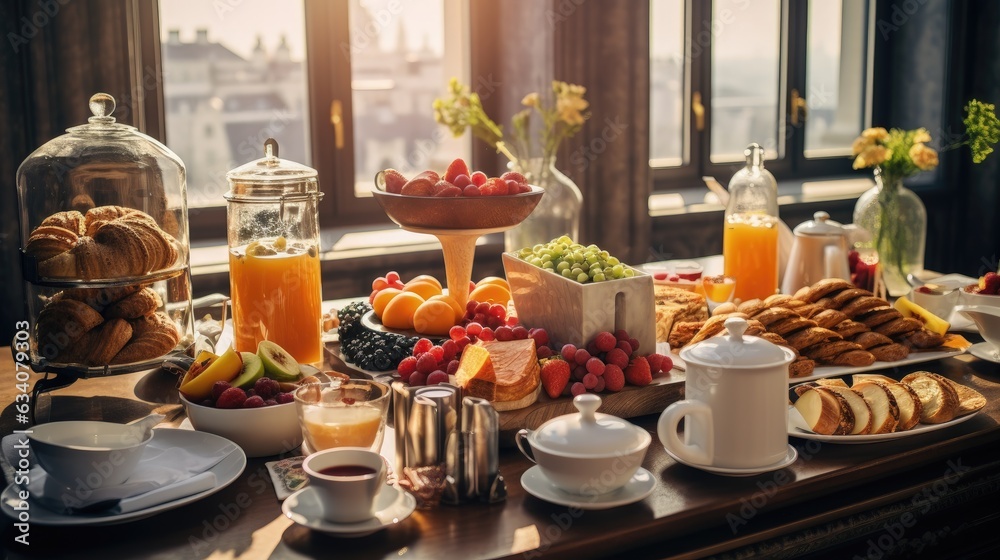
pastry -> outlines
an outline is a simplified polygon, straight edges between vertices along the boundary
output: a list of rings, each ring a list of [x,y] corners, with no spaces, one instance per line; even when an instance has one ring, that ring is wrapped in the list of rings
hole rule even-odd
[[[877,332],[881,333],[891,338],[901,335],[920,330],[923,326],[918,320],[911,318],[898,318],[878,326],[873,329]]]
[[[829,362],[839,355],[846,352],[863,349],[860,346],[853,342],[842,340],[833,340],[835,341],[824,342],[803,348],[800,352],[801,354],[819,362]]]
[[[789,309],[781,307],[772,307],[759,312],[750,316],[759,321],[766,326],[770,327],[781,321],[791,318],[801,318],[798,314]]]
[[[841,336],[830,330],[819,327],[810,327],[793,333],[785,338],[793,348],[800,350],[806,347],[828,340],[841,338]]]
[[[816,322],[818,326],[825,328],[833,329],[837,325],[848,319],[848,317],[843,313],[835,309],[823,309],[823,310],[815,314],[811,319]]]
[[[846,320],[833,327],[832,330],[844,338],[850,338],[864,332],[868,332],[869,328],[862,323],[851,320]]]
[[[112,360],[129,341],[132,336],[132,328],[128,321],[121,319],[111,319],[93,330],[95,338],[89,342],[90,346],[83,363],[92,366],[98,366],[110,364]]]
[[[870,291],[858,288],[849,288],[836,293],[832,298],[833,309],[838,309],[842,308],[848,303],[862,296],[874,296]]]
[[[819,300],[828,294],[841,290],[854,288],[853,284],[847,280],[836,278],[829,278],[817,282],[810,287],[803,293],[796,292],[795,298],[800,299],[808,303],[813,303]]]
[[[943,335],[924,329],[919,329],[909,333],[903,337],[903,342],[908,345],[918,349],[923,349],[934,348],[942,345],[945,340]]]
[[[901,313],[896,309],[889,307],[878,308],[862,314],[856,318],[860,322],[870,329],[873,329],[878,326],[901,317]]]
[[[856,343],[863,349],[867,350],[873,347],[885,345],[892,343],[892,339],[880,333],[870,331],[866,331],[850,337],[851,341]]]
[[[540,369],[536,353],[534,340],[530,339],[503,341],[480,341],[477,345],[481,346],[487,350],[496,378],[495,398],[493,400],[497,402],[508,402],[519,401],[528,395],[537,394],[536,389],[540,383]]]
[[[491,401],[495,400],[496,394],[497,377],[488,350],[481,346],[469,345],[463,350],[458,369],[455,374],[457,385],[464,390],[462,395],[483,398]]]
[[[42,221],[40,226],[54,226],[66,229],[80,236],[84,235],[86,231],[85,219],[84,215],[77,211],[72,211],[58,212],[49,216]]]
[[[737,311],[745,314],[748,316],[755,316],[769,307],[761,299],[750,299],[740,303],[737,307]]]
[[[865,350],[858,349],[849,351],[839,354],[829,362],[835,365],[850,367],[865,367],[874,363],[876,359],[874,355],[870,352]]]
[[[688,344],[691,340],[701,329],[705,323],[704,321],[699,321],[695,322],[681,322],[675,323],[668,338],[668,343],[671,349],[678,349]]]
[[[132,331],[132,336],[128,343],[117,353],[111,361],[112,364],[121,364],[145,361],[162,356],[174,349],[179,341],[180,336],[172,320],[163,313],[155,313],[149,316],[137,318],[129,321]]]
[[[667,342],[674,324],[680,322],[703,321],[709,319],[705,300],[703,296],[690,291],[663,285],[654,285],[654,297],[656,320],[656,342]]]
[[[901,344],[895,343],[891,343],[867,349],[868,351],[874,355],[878,361],[882,361],[889,362],[903,360],[908,356],[909,352],[908,348]]]
[[[794,316],[770,325],[768,330],[780,336],[786,337],[792,333],[807,328],[817,326],[816,322],[798,316]]]
[[[150,315],[162,306],[162,301],[158,294],[150,288],[143,288],[143,289],[130,295],[111,305],[105,309],[103,314],[106,319],[117,318],[133,319]]]
[[[867,311],[888,305],[886,301],[880,298],[872,296],[861,296],[851,301],[838,309],[849,318],[853,319],[857,316]]]
[[[799,357],[789,365],[789,376],[793,378],[807,377],[813,373],[816,365],[815,361],[804,357]]]
[[[83,302],[99,311],[103,311],[107,307],[140,290],[144,286],[136,284],[132,285],[117,287],[99,288],[68,288],[59,293],[54,296],[55,299],[70,299]]]
[[[40,348],[52,343],[59,348],[66,348],[78,340],[86,333],[101,324],[105,320],[98,312],[83,302],[71,300],[50,301],[39,314],[36,324],[38,344]]]
[[[746,314],[740,313],[734,313],[727,315],[722,315],[714,316],[708,319],[701,328],[690,340],[687,344],[693,344],[712,337],[720,333],[724,330],[724,324],[727,319],[731,317],[739,317],[747,319]]]
[[[34,257],[39,262],[43,261],[72,249],[80,237],[74,232],[62,227],[43,225],[32,231],[25,246],[25,253]]]

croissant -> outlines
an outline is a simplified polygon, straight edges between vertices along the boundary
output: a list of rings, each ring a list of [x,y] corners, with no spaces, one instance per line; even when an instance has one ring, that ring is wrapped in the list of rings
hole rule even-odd
[[[151,314],[162,305],[162,301],[158,294],[153,290],[149,288],[146,288],[134,293],[111,305],[104,312],[105,319],[117,318],[134,319],[143,317]]]
[[[142,275],[171,266],[177,259],[176,241],[159,227],[151,217],[138,210],[116,206],[102,206],[89,210],[81,223],[76,223],[83,232],[69,249],[41,261],[38,266],[40,275],[45,277],[78,278],[86,280],[105,278],[117,278]],[[36,256],[40,258],[53,248],[42,241],[41,226],[29,237],[29,241],[38,234],[36,243],[39,252]],[[71,226],[74,218],[72,212],[63,212],[45,219]],[[69,234],[74,234],[71,230],[63,228]]]
[[[152,359],[164,355],[175,347],[179,341],[179,334],[173,322],[163,312],[129,321],[132,328],[132,338],[113,358],[110,363],[114,364],[131,363]]]
[[[51,356],[56,353],[49,350],[50,344],[54,348],[63,348],[81,338],[84,334],[93,329],[103,322],[103,317],[95,310],[83,302],[68,299],[51,302],[39,313],[36,324],[38,345],[44,353]]]

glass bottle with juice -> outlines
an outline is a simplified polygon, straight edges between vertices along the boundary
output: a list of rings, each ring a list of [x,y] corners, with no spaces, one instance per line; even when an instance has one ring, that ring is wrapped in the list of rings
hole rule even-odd
[[[778,217],[777,186],[773,175],[764,168],[764,149],[757,144],[752,144],[745,150],[746,166],[735,174],[729,184],[729,201],[725,214],[723,241],[724,270],[726,275],[736,279],[734,297],[743,301],[755,298],[766,298],[778,290]]]
[[[316,171],[300,164],[279,159],[277,142],[270,138],[265,143],[265,157],[236,168],[226,175],[231,189],[225,196],[227,200],[227,224],[230,258],[230,282],[235,348],[240,351],[255,352],[260,341],[269,340],[284,348],[300,363],[316,364],[322,361],[322,288],[319,253],[318,204],[323,195],[319,190]]]

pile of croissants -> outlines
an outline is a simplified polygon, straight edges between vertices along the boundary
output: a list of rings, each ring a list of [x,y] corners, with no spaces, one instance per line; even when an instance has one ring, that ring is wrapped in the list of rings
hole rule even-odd
[[[99,206],[91,209],[84,215],[76,211],[59,212],[47,217],[31,233],[24,248],[26,253],[36,259],[39,277],[88,280],[121,278],[143,275],[173,266],[178,259],[177,242],[171,235],[162,230],[152,217],[139,210],[118,206]]]
[[[842,279],[824,279],[791,295],[777,294],[764,299],[747,300],[737,305],[721,304],[707,321],[675,324],[668,341],[673,350],[723,333],[725,319],[734,316],[746,318],[749,324],[746,334],[759,336],[793,350],[798,356],[789,367],[790,377],[810,376],[817,364],[853,367],[869,366],[877,360],[890,362],[905,359],[911,350],[940,347],[945,341],[942,335],[925,329],[918,319],[903,316],[885,300]]]

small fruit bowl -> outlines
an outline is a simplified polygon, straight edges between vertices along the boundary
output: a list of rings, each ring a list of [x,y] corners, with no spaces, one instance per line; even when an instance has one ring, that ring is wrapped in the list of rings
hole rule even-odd
[[[242,448],[248,457],[261,457],[275,455],[293,450],[300,446],[303,438],[294,401],[283,404],[253,408],[223,409],[192,403],[179,392],[179,396],[194,429],[211,433],[227,438]]]
[[[993,307],[1000,307],[1000,295],[985,293],[981,293],[979,284],[971,284],[962,288],[959,298],[959,303],[963,305],[969,305]]]
[[[34,427],[29,435],[31,450],[41,467],[55,479],[68,485],[82,479],[90,489],[121,484],[126,481],[136,468],[146,445],[153,438],[151,430],[144,438],[137,437],[134,427],[109,422],[87,421],[62,421],[42,424]]]
[[[544,189],[532,185],[530,192],[511,195],[468,197],[439,197],[396,194],[374,189],[372,193],[390,219],[405,229],[422,232],[463,230],[476,231],[502,230],[511,228],[519,224],[532,212],[544,193]]]

